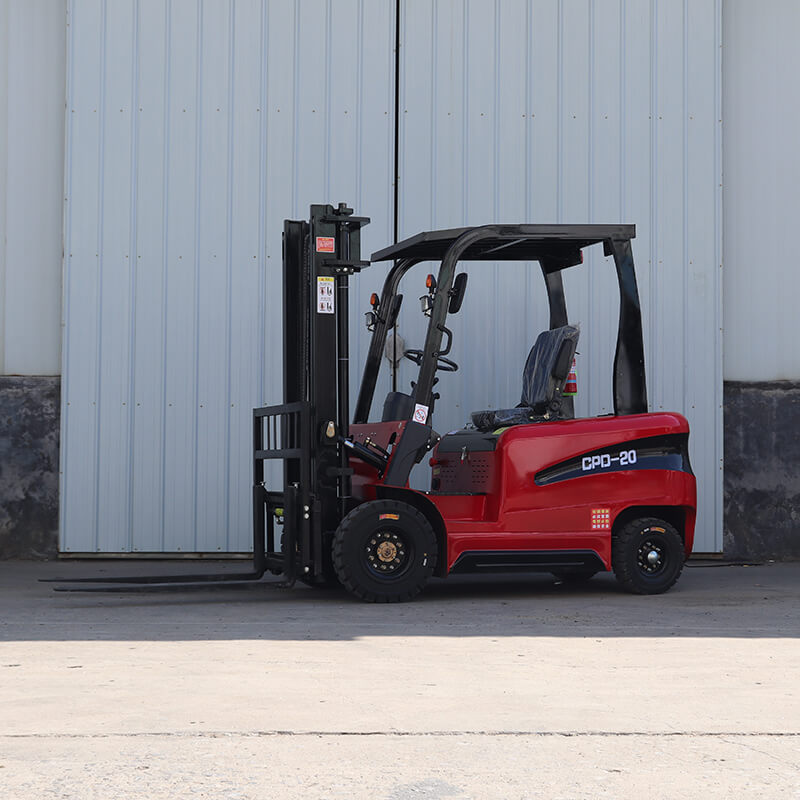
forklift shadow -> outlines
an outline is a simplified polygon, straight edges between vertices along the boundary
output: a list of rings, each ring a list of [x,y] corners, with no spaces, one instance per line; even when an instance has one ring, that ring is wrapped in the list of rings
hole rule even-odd
[[[424,600],[455,600],[469,598],[508,596],[545,597],[552,597],[565,595],[584,596],[595,594],[625,594],[612,575],[600,575],[581,583],[571,583],[562,581],[547,573],[518,573],[516,574],[450,576],[446,579],[432,579],[419,599]]]
[[[0,631],[0,641],[149,641],[348,641],[388,637],[473,637],[750,638],[800,638],[800,563],[717,569],[687,569],[681,581],[667,594],[639,596],[624,592],[611,573],[600,574],[582,585],[562,584],[549,574],[458,576],[431,580],[423,593],[410,603],[370,604],[360,602],[342,590],[298,585],[291,591],[277,589],[274,580],[239,587],[170,591],[54,595],[44,585],[12,580],[6,590],[9,594]]]
[[[468,575],[450,576],[446,579],[431,578],[424,591],[411,602],[398,604],[366,603],[350,595],[341,587],[303,585],[300,581],[291,589],[285,588],[279,580],[271,579],[241,584],[152,586],[138,587],[106,587],[102,590],[80,591],[72,595],[71,608],[105,606],[121,600],[128,606],[165,606],[267,603],[271,605],[307,607],[352,606],[359,608],[410,608],[431,603],[473,601],[483,598],[509,597],[534,599],[563,596],[584,597],[598,594],[627,596],[611,575],[600,575],[584,583],[576,584],[566,583],[549,574],[539,573],[510,575]]]

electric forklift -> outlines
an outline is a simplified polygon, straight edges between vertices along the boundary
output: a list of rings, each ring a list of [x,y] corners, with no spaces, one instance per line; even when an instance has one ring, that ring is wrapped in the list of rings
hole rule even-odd
[[[343,205],[311,205],[309,221],[285,220],[283,235],[283,404],[253,409],[253,567],[248,573],[59,580],[61,590],[138,590],[149,587],[260,581],[267,572],[284,577],[279,585],[340,583],[350,593],[369,603],[412,600],[431,578],[457,573],[550,572],[565,581],[586,581],[598,572],[612,570],[626,591],[643,594],[662,593],[675,584],[692,549],[696,512],[696,485],[688,454],[689,422],[679,413],[648,413],[640,305],[632,253],[633,225],[583,225],[497,224],[424,232],[360,259],[360,230],[370,220]],[[465,428],[440,436],[433,427],[437,374],[457,371],[448,316],[459,313],[467,287],[467,274],[457,269],[464,262],[520,261],[541,272],[549,306],[549,326],[537,337],[522,370],[520,402],[514,407],[474,411]],[[581,332],[569,322],[561,272],[583,265],[583,250],[598,245],[614,261],[619,287],[619,324],[613,367],[613,416],[575,419],[572,399],[564,390]],[[419,368],[408,392],[389,391],[377,419],[371,419],[378,376],[389,332],[394,328],[403,300],[399,284],[408,271],[423,262],[439,263],[437,274],[429,273],[420,303],[427,326],[423,347],[402,353]],[[349,279],[372,262],[392,262],[380,295],[373,294],[365,318],[371,338],[352,420],[349,391]],[[428,492],[409,487],[411,469],[427,458],[432,470]],[[265,463],[282,464],[280,485],[271,485]]]

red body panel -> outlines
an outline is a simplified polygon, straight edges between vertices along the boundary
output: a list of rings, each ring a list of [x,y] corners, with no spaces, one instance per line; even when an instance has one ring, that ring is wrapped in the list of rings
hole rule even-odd
[[[372,423],[354,424],[350,426],[349,432],[353,440],[361,444],[368,438],[373,442],[385,449],[389,449],[391,444],[400,438],[406,426],[406,421],[394,421]],[[358,458],[351,458],[350,465],[354,470],[354,474],[352,478],[352,493],[354,497],[363,500],[370,500],[375,499],[375,486],[380,483],[376,469]]]
[[[494,452],[475,453],[474,463],[457,452],[439,453],[436,447],[431,463],[442,468],[469,470],[479,468],[483,494],[420,493],[437,507],[447,530],[447,568],[448,572],[462,553],[470,551],[537,550],[592,550],[598,554],[608,569],[611,565],[611,529],[618,514],[633,506],[670,506],[685,514],[685,550],[688,557],[693,545],[696,502],[695,478],[690,472],[664,469],[635,469],[583,475],[540,486],[533,479],[538,472],[582,454],[642,438],[689,433],[688,421],[676,412],[651,414],[569,420],[510,427],[499,435]],[[392,432],[399,436],[405,423],[392,422],[352,426],[351,433],[362,442],[367,436],[387,448]],[[356,474],[353,479],[354,495],[366,500],[375,496],[376,470],[352,459]],[[608,528],[593,528],[592,509],[608,509]]]

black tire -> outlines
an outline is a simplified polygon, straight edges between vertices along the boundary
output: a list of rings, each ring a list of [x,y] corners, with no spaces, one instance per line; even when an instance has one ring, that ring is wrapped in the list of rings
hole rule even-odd
[[[674,585],[681,573],[685,558],[683,541],[677,530],[663,519],[649,517],[632,520],[616,531],[612,538],[612,567],[618,581],[627,591],[638,594],[656,594],[665,592]]]
[[[437,544],[434,532],[426,517],[411,505],[399,501],[377,500],[364,503],[353,510],[342,520],[335,534],[333,544],[333,564],[340,581],[347,591],[366,602],[401,602],[411,600],[422,590],[435,568],[437,559]]]
[[[567,570],[551,572],[557,580],[567,584],[576,585],[585,584],[597,574],[598,570]]]

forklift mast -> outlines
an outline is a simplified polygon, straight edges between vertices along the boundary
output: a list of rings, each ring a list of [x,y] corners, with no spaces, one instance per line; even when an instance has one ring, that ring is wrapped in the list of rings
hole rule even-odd
[[[317,440],[306,444],[312,449],[312,493],[320,505],[314,520],[325,530],[333,530],[347,510],[351,491],[347,450],[338,443],[349,432],[349,277],[371,263],[360,259],[360,230],[370,218],[353,216],[353,211],[341,202],[336,209],[330,205],[312,205],[309,222],[285,220],[283,239],[283,374],[285,403],[309,403],[311,422],[307,435]],[[285,486],[300,483],[299,466],[294,459],[285,461]],[[316,442],[323,442],[325,446],[315,447]]]
[[[57,591],[105,591],[130,592],[153,588],[177,588],[189,585],[244,584],[259,581],[267,571],[284,576],[284,581],[275,586],[291,586],[298,576],[319,577],[327,566],[322,533],[333,531],[351,506],[351,476],[345,443],[349,428],[349,277],[371,263],[360,259],[360,229],[371,220],[357,216],[342,202],[335,208],[331,205],[312,205],[309,221],[285,220],[283,238],[283,404],[253,409],[253,562],[251,571],[193,575],[124,576],[47,579],[66,586],[55,587]],[[283,462],[283,486],[269,488],[264,464],[270,461]],[[284,525],[280,540],[276,534],[276,523]]]

